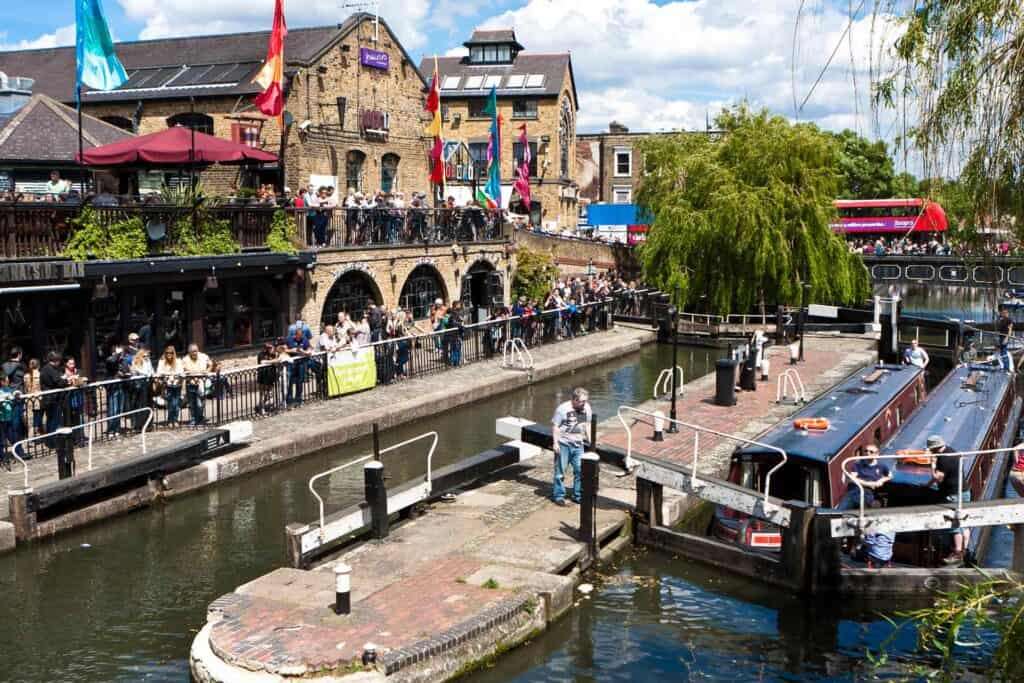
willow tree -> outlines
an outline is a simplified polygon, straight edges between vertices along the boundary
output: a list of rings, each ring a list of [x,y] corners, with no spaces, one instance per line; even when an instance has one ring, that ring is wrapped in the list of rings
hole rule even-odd
[[[722,112],[715,120],[722,136],[679,134],[650,137],[641,144],[646,172],[637,197],[638,203],[653,216],[653,224],[640,254],[645,281],[666,291],[680,291],[680,302],[718,313],[745,312],[760,302],[799,304],[803,283],[810,283],[810,300],[821,303],[853,303],[869,295],[868,275],[860,258],[850,254],[843,239],[829,229],[840,181],[836,166],[837,151],[833,137],[808,124],[793,124],[766,111],[755,113],[742,106]]]

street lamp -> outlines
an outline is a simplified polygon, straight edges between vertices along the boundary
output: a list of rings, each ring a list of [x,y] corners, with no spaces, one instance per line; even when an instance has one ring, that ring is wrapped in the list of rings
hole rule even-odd
[[[804,333],[805,321],[807,314],[807,299],[808,293],[811,287],[810,283],[804,283],[802,287],[802,302],[799,320],[799,353],[798,358],[800,362],[804,361]]]

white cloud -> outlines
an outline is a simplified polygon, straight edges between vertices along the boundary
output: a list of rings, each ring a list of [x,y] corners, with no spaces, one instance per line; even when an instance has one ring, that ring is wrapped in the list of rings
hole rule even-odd
[[[0,35],[0,51],[17,50],[42,49],[75,44],[76,35],[75,30],[75,24],[58,27],[54,32],[41,35],[36,38],[27,40],[22,40],[15,43],[8,43],[2,40],[6,35]]]
[[[655,3],[650,0],[589,0],[585,3],[560,0],[529,0],[523,7],[488,18],[484,27],[514,27],[519,40],[532,52],[571,52],[580,96],[580,128],[601,130],[612,117],[636,130],[702,127],[707,109],[714,115],[723,103],[744,100],[794,118],[794,89],[798,104],[813,90],[799,117],[829,127],[850,125],[866,134],[873,132],[869,103],[868,56],[882,45],[891,45],[895,35],[892,17],[860,15],[847,35],[843,35],[850,18],[832,3],[809,3],[798,27],[796,0],[702,0]],[[841,46],[819,83],[814,84],[836,44]]]
[[[138,38],[145,39],[174,36],[212,34],[245,31],[268,30],[272,27],[273,3],[248,0],[164,0],[157,2],[150,0],[118,0],[128,18],[144,24]],[[407,50],[419,48],[427,41],[421,27],[427,16],[431,0],[380,0],[380,12]],[[286,21],[290,28],[341,23],[352,11],[359,11],[357,7],[343,8],[341,0],[307,0],[304,4],[293,3],[285,8]],[[373,12],[373,3],[366,2],[366,9]]]

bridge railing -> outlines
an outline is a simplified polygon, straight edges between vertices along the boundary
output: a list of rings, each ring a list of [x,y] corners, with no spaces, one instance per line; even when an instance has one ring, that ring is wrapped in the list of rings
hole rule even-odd
[[[452,209],[364,207],[359,208],[287,209],[296,223],[297,231],[305,246],[312,248],[337,248],[417,244],[489,242],[506,240],[508,233],[506,229],[507,213],[502,210],[487,210],[479,208],[461,207]]]

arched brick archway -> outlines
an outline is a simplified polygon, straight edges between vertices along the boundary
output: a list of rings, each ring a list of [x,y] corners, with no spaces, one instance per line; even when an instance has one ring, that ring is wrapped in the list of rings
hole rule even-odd
[[[370,274],[361,270],[354,269],[343,273],[337,277],[325,298],[320,318],[323,323],[333,324],[337,319],[338,312],[344,311],[352,315],[358,315],[364,311],[369,300],[379,305],[384,302],[379,287]]]
[[[443,275],[434,266],[426,264],[419,264],[411,271],[402,288],[399,298],[399,306],[412,311],[413,317],[418,320],[428,318],[430,306],[438,297],[447,303],[450,299]]]

